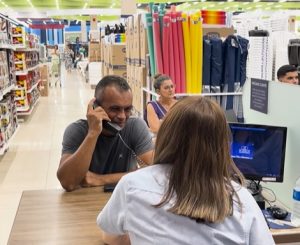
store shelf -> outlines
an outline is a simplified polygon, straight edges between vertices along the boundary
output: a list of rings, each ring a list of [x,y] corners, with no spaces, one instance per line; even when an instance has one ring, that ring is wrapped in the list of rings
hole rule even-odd
[[[20,97],[16,98],[16,96],[14,99],[15,101],[24,100],[27,98],[25,97]]]
[[[0,44],[0,49],[8,49],[15,50],[15,47],[13,45],[9,44]]]
[[[21,34],[12,34],[12,37],[23,37],[23,36],[22,32]]]
[[[9,138],[7,142],[2,145],[4,146],[0,148],[0,155],[4,155],[4,154],[8,149],[11,143],[11,142],[18,131],[19,130],[19,126],[18,125],[13,134],[13,135]]]
[[[30,93],[38,86],[39,82],[40,81],[36,82],[28,91],[27,89],[27,93]]]
[[[36,69],[41,65],[37,64],[36,66],[32,67],[29,68],[21,71],[16,71],[15,74],[18,75],[27,75],[29,71],[31,71]]]
[[[39,100],[39,98],[38,98],[31,107],[30,109],[30,106],[25,107],[21,108],[17,108],[17,114],[18,116],[23,115],[31,115],[32,112]]]
[[[16,51],[23,52],[39,52],[39,49],[37,48],[27,48],[23,46],[18,46],[20,47],[16,47]]]
[[[240,96],[244,94],[241,92],[223,92],[221,93],[194,93],[196,94],[190,93],[179,93],[175,94],[176,97],[187,96],[229,96],[231,95],[236,96]],[[142,90],[147,93],[158,97],[160,95],[148,89],[143,87]]]
[[[1,91],[0,92],[0,102],[2,100],[5,95],[15,88],[15,85],[10,85],[10,86],[6,88]]]

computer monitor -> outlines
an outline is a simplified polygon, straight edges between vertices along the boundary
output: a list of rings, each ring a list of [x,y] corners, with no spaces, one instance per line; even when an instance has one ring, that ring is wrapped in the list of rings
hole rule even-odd
[[[286,142],[287,128],[285,127],[252,124],[228,123],[232,134],[231,151],[231,155],[233,160],[246,179],[253,180],[271,182],[283,182],[285,157]]]

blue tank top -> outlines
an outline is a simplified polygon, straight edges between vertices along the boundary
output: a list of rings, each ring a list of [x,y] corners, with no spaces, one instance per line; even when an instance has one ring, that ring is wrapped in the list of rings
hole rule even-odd
[[[153,107],[158,118],[159,119],[163,119],[166,114],[167,111],[165,109],[158,101],[150,101],[149,103],[148,101],[148,105],[150,103]],[[144,115],[144,119],[146,122],[148,126],[150,125],[148,125],[147,116],[147,110],[146,108]]]

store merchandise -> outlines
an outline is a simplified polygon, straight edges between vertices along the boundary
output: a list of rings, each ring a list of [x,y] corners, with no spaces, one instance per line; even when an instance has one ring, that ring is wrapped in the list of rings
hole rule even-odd
[[[40,66],[40,86],[38,86],[39,91],[41,96],[48,96],[49,86],[49,80],[48,65],[46,64],[44,64]]]
[[[38,86],[40,85],[41,79],[40,70],[38,69],[34,69],[36,70],[30,71],[25,75],[17,75],[16,83],[16,87],[14,90],[15,99],[18,113],[20,115],[28,112],[30,115],[30,112],[34,106],[39,96],[39,90]]]
[[[5,51],[0,51],[0,90],[2,90],[10,86],[9,71],[7,59],[7,52]]]
[[[300,176],[296,181],[293,191],[293,207],[291,215],[291,220],[292,224],[296,226],[300,226]]]
[[[14,96],[12,93],[8,93],[3,100],[0,101],[0,120],[1,118],[0,125],[0,151],[2,154],[7,150],[8,146],[8,142],[11,137],[12,137],[18,126],[16,109],[14,101]]]

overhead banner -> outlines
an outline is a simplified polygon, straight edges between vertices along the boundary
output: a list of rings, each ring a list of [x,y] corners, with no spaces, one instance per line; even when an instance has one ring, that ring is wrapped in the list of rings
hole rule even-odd
[[[268,85],[269,81],[265,80],[258,79],[252,78],[251,81],[251,85],[250,104],[250,108],[259,112],[261,112],[267,114],[268,112]]]

